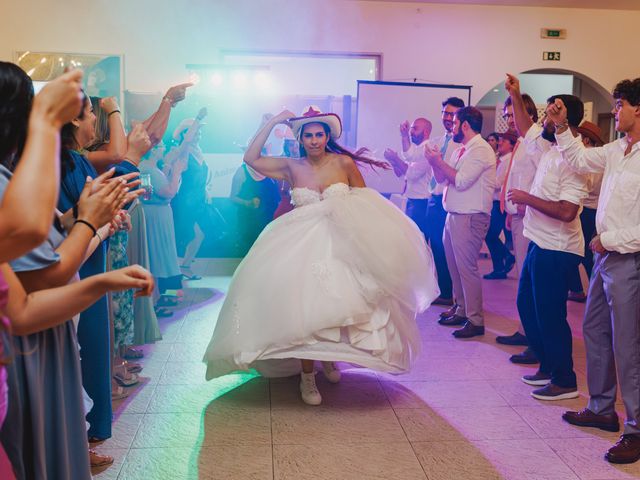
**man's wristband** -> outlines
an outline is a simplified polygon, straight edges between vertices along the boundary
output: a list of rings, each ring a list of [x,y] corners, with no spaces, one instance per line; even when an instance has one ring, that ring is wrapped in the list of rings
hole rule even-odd
[[[116,113],[120,113],[122,112],[118,109],[112,111],[107,114],[107,118],[108,118],[112,115]]]
[[[556,132],[557,131],[563,128],[568,128],[569,126],[568,120],[567,122],[566,120],[560,123],[554,123],[555,127]]]
[[[87,226],[93,232],[93,236],[96,236],[97,234],[97,230],[92,224],[87,221],[80,219],[76,219],[74,223],[74,226],[79,223]]]

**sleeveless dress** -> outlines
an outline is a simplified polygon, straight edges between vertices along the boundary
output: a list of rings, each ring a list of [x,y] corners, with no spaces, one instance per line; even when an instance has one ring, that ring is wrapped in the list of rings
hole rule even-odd
[[[439,294],[432,255],[419,229],[398,209],[374,190],[367,188],[351,188],[342,182],[328,186],[322,193],[305,188],[292,189],[293,211],[276,219],[267,226],[236,270],[204,358],[209,379],[233,372],[254,369],[266,376],[286,376],[300,372],[300,359],[341,361],[390,373],[401,373],[409,370],[420,349],[420,336],[415,320],[416,315],[427,308]]]

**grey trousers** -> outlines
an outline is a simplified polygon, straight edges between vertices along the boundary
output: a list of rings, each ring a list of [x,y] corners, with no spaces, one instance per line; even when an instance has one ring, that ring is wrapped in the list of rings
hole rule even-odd
[[[520,278],[529,247],[530,241],[527,237],[524,236],[524,225],[523,221],[524,217],[519,215],[513,215],[511,219],[511,227],[513,242],[514,253],[516,260],[516,267],[518,278]],[[518,332],[524,335],[524,330],[521,324],[518,330]]]
[[[481,248],[489,227],[490,215],[482,213],[472,214],[465,214],[447,213],[443,240],[448,269],[451,275],[453,286],[453,295],[458,306],[456,314],[468,318],[471,323],[477,326],[484,326],[482,290],[482,281],[478,266],[478,260]]]
[[[516,260],[516,266],[518,277],[519,278],[521,274],[525,259],[527,255],[530,240],[524,236],[523,231],[524,230],[523,217],[518,215],[513,215],[511,218],[511,227],[513,242],[514,253]]]
[[[590,396],[588,408],[596,414],[609,414],[614,412],[616,396],[616,369],[627,417],[624,430],[625,434],[640,434],[640,253],[628,254],[620,254],[613,252],[603,255],[596,255],[594,267],[590,283],[583,327],[583,332],[587,357],[587,377]]]

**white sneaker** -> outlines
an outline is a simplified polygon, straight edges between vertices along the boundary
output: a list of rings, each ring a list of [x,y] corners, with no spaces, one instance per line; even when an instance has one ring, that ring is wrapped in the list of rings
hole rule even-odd
[[[302,372],[301,377],[300,388],[302,400],[307,404],[316,406],[321,404],[322,398],[317,388],[315,381],[315,372],[310,373],[306,373]]]
[[[336,366],[334,362],[324,361],[320,363],[322,363],[324,375],[327,380],[331,383],[338,383],[341,379],[341,372]]]

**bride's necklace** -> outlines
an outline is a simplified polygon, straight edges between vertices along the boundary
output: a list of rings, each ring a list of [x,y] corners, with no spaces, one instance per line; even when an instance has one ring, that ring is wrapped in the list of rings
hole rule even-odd
[[[329,155],[325,155],[324,159],[320,162],[316,163],[309,161],[310,166],[314,169],[317,170],[323,167],[329,162],[331,158]]]

